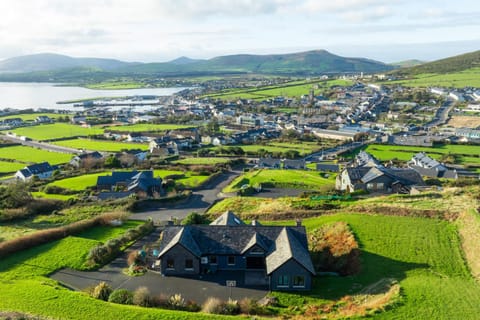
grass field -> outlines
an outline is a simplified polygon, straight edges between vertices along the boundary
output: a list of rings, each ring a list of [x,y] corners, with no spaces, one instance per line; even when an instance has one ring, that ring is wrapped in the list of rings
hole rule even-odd
[[[240,147],[245,153],[250,154],[255,154],[262,149],[268,152],[273,153],[282,153],[287,151],[292,150],[298,151],[301,156],[304,156],[320,150],[322,149],[322,146],[315,142],[300,142],[297,144],[293,143],[275,142],[270,142],[265,145],[239,145],[234,147]],[[222,149],[229,148],[229,146],[218,146],[220,147],[207,148],[217,152]]]
[[[310,90],[315,86],[319,88],[314,91],[318,94],[321,91],[334,86],[348,86],[352,84],[352,82],[348,80],[309,80],[307,81],[294,81],[276,86],[269,86],[251,89],[252,88],[244,89],[231,89],[216,93],[205,95],[208,97],[225,100],[244,99],[262,100],[280,96],[289,97],[298,97],[309,94]]]
[[[52,119],[55,119],[59,117],[71,116],[73,114],[67,114],[49,113],[30,113],[26,114],[19,114],[7,116],[4,116],[0,117],[0,121],[1,121],[8,118],[20,118],[24,121],[33,121],[39,116],[47,116]]]
[[[404,161],[410,161],[413,155],[419,152],[426,152],[431,158],[440,159],[443,155],[452,154],[460,156],[460,164],[480,164],[480,146],[460,145],[444,145],[440,147],[418,147],[404,146],[380,145],[372,144],[367,147],[365,151],[367,151],[380,160],[385,161],[390,160],[395,158]]]
[[[456,228],[453,224],[435,219],[401,217],[369,216],[350,214],[339,214],[303,220],[306,229],[311,230],[325,223],[336,221],[345,221],[350,225],[361,245],[362,270],[358,275],[346,277],[320,277],[315,284],[315,289],[307,295],[285,294],[278,294],[281,301],[286,301],[290,305],[304,306],[304,301],[316,303],[325,300],[338,299],[343,296],[352,294],[382,278],[395,278],[401,285],[403,298],[396,307],[384,313],[377,314],[372,317],[378,319],[476,319],[480,306],[475,301],[480,298],[480,288],[470,275],[463,260]]]
[[[174,124],[154,124],[143,123],[139,124],[127,125],[113,126],[105,127],[105,130],[111,130],[125,132],[156,132],[172,130],[191,128],[195,126],[190,125]]]
[[[25,167],[25,164],[15,162],[1,161],[0,162],[0,173],[8,173],[15,172]]]
[[[27,127],[23,127],[15,129],[10,131],[15,133],[19,136],[25,136],[35,140],[41,140],[39,141],[54,139],[71,137],[78,136],[87,136],[97,134],[102,134],[104,130],[96,128],[87,128],[76,125],[64,123],[55,123],[53,124],[47,124]]]
[[[389,81],[388,84],[400,84],[405,86],[416,87],[429,87],[433,86],[450,87],[460,88],[469,87],[475,87],[480,88],[480,68],[472,68],[461,72],[445,74],[420,74],[415,76],[411,79],[394,81]]]
[[[172,162],[177,164],[192,165],[207,165],[222,164],[227,163],[231,161],[231,159],[227,158],[206,157],[201,157],[197,158],[187,158],[174,161]]]
[[[129,89],[133,89],[144,88],[145,86],[144,84],[140,82],[128,81],[106,81],[104,82],[88,84],[84,87],[91,89],[98,90],[114,90]]]
[[[10,147],[6,147],[0,148],[0,158],[6,159],[10,159],[27,164],[36,163],[47,161],[51,164],[59,164],[68,162],[72,158],[71,154],[52,152],[44,150],[26,146],[12,146]],[[25,165],[21,166],[24,167]]]
[[[333,174],[328,178],[324,178],[320,172],[299,170],[275,170],[262,169],[249,172],[242,175],[233,180],[230,185],[221,190],[226,193],[238,191],[244,185],[256,186],[262,184],[266,184],[277,187],[291,188],[315,190],[316,189],[321,189],[327,187],[333,187],[335,183],[335,177]]]
[[[99,243],[118,236],[123,233],[129,228],[136,226],[139,222],[128,222],[120,227],[96,227],[73,237],[69,237],[30,249],[5,258],[0,265],[0,291],[2,295],[0,302],[0,310],[7,311],[19,311],[50,318],[67,319],[156,319],[198,319],[221,318],[202,314],[143,308],[113,304],[91,298],[83,293],[71,291],[59,285],[54,281],[47,278],[47,274],[64,267],[82,269],[85,258],[91,248]]]
[[[148,150],[148,144],[133,143],[129,143],[112,141],[101,140],[85,139],[80,138],[78,139],[65,140],[53,142],[53,144],[66,147],[78,149],[99,151],[112,152],[118,152],[124,150],[130,150],[135,149]]]
[[[111,174],[112,171],[104,171],[104,172],[88,174],[54,181],[47,185],[51,185],[60,187],[71,190],[78,191],[82,191],[89,187],[92,187],[96,185],[98,176],[112,175]],[[203,176],[195,175],[188,171],[186,172],[175,170],[154,170],[154,177],[161,177],[163,180],[166,176],[175,175],[184,175],[184,177],[175,180],[175,181],[183,184],[188,187],[195,187],[207,180],[210,176]]]

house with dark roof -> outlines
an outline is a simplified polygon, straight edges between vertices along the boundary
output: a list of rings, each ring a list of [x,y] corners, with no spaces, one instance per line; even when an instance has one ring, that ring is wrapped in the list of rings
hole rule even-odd
[[[283,168],[285,169],[289,169],[302,170],[306,169],[306,163],[304,159],[295,160],[293,159],[284,159],[283,162]]]
[[[344,168],[336,178],[336,189],[341,191],[354,192],[359,190],[363,190],[371,192],[404,193],[409,193],[411,186],[424,186],[425,184],[420,174],[416,171],[410,168],[404,168],[386,167],[380,164],[374,157],[367,153],[362,151],[355,160],[353,166]]]
[[[415,154],[412,158],[408,163],[409,167],[413,169],[423,176],[434,178],[439,178],[458,179],[458,174],[456,169],[451,169],[446,167],[445,165],[430,157],[426,153],[420,152]]]
[[[258,167],[261,168],[266,168],[279,169],[281,166],[281,159],[273,158],[260,158],[258,161]]]
[[[58,166],[52,166],[47,162],[40,163],[27,166],[23,169],[17,171],[14,178],[26,181],[32,179],[33,177],[37,177],[40,179],[46,179],[52,176],[53,172],[58,169]]]
[[[256,222],[248,225],[229,211],[208,225],[167,226],[162,234],[160,248],[156,265],[159,271],[166,276],[191,276],[207,274],[217,274],[220,278],[222,272],[233,271],[244,276],[244,284],[269,286],[271,290],[309,290],[315,271],[309,254],[305,227],[298,222],[296,226],[264,226]]]
[[[154,171],[133,171],[115,171],[110,175],[102,176],[98,176],[96,186],[97,191],[99,191],[98,197],[101,199],[126,197],[132,194],[135,194],[140,197],[145,198],[158,196],[161,191],[162,178],[154,178]]]
[[[95,162],[99,161],[103,159],[103,155],[97,151],[93,151],[95,152],[86,152],[76,155],[70,160],[69,164],[77,168],[78,168],[88,161]]]

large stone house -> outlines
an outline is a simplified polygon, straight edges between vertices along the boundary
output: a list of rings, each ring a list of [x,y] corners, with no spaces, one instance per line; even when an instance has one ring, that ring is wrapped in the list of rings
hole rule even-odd
[[[160,249],[156,266],[161,273],[166,276],[190,276],[208,274],[222,276],[222,272],[233,272],[244,275],[245,284],[268,286],[273,290],[310,290],[312,278],[315,272],[309,253],[305,227],[299,223],[295,226],[263,226],[257,222],[247,225],[231,212],[227,212],[209,225],[167,226],[162,234]]]

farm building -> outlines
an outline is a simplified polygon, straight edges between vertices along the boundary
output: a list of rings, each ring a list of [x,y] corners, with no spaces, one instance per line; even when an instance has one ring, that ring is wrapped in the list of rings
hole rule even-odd
[[[255,222],[250,225],[246,224],[231,212],[227,212],[209,225],[167,226],[162,235],[162,240],[156,266],[164,276],[187,276],[207,274],[215,274],[222,278],[222,272],[234,271],[243,275],[243,282],[247,285],[267,285],[274,290],[309,290],[311,286],[311,279],[315,272],[309,253],[305,227],[298,221],[296,226],[264,226]]]
[[[48,162],[44,162],[40,163],[27,166],[23,169],[17,171],[14,178],[25,181],[32,179],[33,177],[37,177],[40,179],[46,179],[52,176],[53,172],[58,169],[58,166],[52,166]]]

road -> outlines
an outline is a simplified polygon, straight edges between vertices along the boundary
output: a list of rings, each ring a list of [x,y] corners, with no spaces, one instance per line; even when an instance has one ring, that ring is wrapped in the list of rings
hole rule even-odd
[[[449,99],[447,99],[437,111],[435,117],[429,122],[425,125],[425,127],[430,128],[443,124],[448,120],[449,114],[451,110],[454,106],[455,105],[453,100]]]
[[[5,140],[6,140],[10,141],[14,143],[19,143],[23,145],[42,149],[49,151],[55,152],[72,154],[76,154],[80,153],[80,151],[76,149],[59,146],[42,142],[36,141],[30,140],[32,141],[26,141],[19,139],[21,138],[13,137],[8,135],[4,135],[1,137]]]

